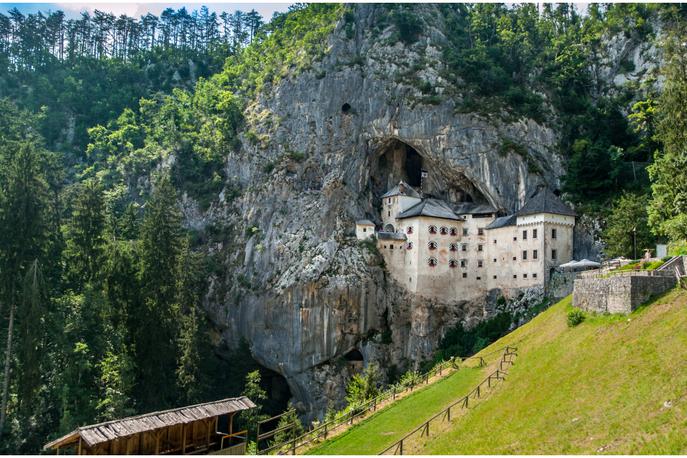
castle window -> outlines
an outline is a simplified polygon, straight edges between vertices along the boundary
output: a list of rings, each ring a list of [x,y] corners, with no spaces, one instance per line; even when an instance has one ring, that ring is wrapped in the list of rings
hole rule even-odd
[[[497,258],[493,258],[493,262],[496,263],[497,262]]]
[[[522,234],[522,238],[523,240],[527,240],[527,230],[523,230]]]
[[[483,251],[483,246],[482,244],[478,244],[478,251],[481,251],[479,252]]]
[[[448,228],[446,227],[441,227],[440,230],[440,234],[443,235],[447,235],[448,233]]]
[[[428,243],[428,247],[430,250],[434,250],[437,249],[438,245],[437,242],[433,241],[429,241]]]
[[[511,259],[514,261],[518,260],[517,259],[515,256]]]
[[[450,235],[453,236],[457,236],[457,229],[455,227],[451,227],[450,230]]]
[[[363,228],[363,232],[366,232],[366,228]]]
[[[525,249],[522,253],[522,258],[523,260],[527,260],[527,252]]]
[[[513,275],[513,279],[517,279],[517,275]]]
[[[457,244],[455,243],[451,243],[450,246],[450,251],[454,251],[453,252],[457,251]]]
[[[533,278],[537,278],[537,273],[534,273],[532,274]]]
[[[437,232],[437,227],[433,225],[430,225],[429,228],[429,233],[432,234],[436,234]]]
[[[557,237],[557,229],[553,228],[551,234],[552,234],[551,237],[552,239],[556,239]]]
[[[462,276],[462,278],[467,278],[467,273],[463,273]]]
[[[478,260],[478,268],[482,268],[483,266],[483,262],[482,260]]]
[[[495,238],[493,241],[494,244],[497,244],[497,240]]]
[[[465,268],[467,265],[467,261],[463,259],[463,260],[460,261],[460,267]]]
[[[388,204],[391,204],[392,202],[392,198],[388,198]]]
[[[513,241],[517,241],[517,237],[513,237]]]
[[[527,274],[523,274],[523,278],[527,278]]]
[[[435,267],[437,264],[437,259],[433,257],[429,257],[427,262],[430,267]]]
[[[461,251],[465,251],[463,252],[467,251],[467,244],[462,244],[461,249]]]
[[[478,235],[484,235],[484,229],[482,228],[478,228]]]
[[[413,248],[413,244],[412,242],[408,242],[406,246],[407,248],[407,250],[411,250]]]
[[[388,247],[385,245],[383,245],[383,248],[385,249]]]
[[[477,280],[481,280],[481,277],[477,276],[479,277],[476,277]]]
[[[390,217],[390,211],[388,211],[388,217]]]
[[[390,245],[390,249],[393,250],[394,249],[394,245]]]
[[[462,230],[463,236],[467,236],[468,234],[468,230],[467,228],[463,228],[463,232]]]
[[[533,229],[532,232],[532,238],[535,239],[537,238],[537,231],[538,233],[537,229]]]
[[[533,250],[533,259],[538,259],[538,250]]]
[[[553,260],[556,260],[557,258],[557,250],[553,249],[551,253],[552,253],[551,256]]]
[[[496,280],[497,278],[496,274],[495,276],[494,274],[493,279]]]
[[[413,232],[413,228],[414,227],[410,226],[408,227],[407,228],[407,234],[412,234]]]
[[[449,259],[449,267],[452,268],[456,268],[458,265],[457,261],[455,259],[451,259],[450,261]]]

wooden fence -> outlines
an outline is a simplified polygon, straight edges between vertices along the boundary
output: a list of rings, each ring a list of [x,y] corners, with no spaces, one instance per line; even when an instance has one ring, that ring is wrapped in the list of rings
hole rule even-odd
[[[478,384],[471,392],[455,401],[446,408],[433,416],[399,440],[382,451],[379,455],[384,455],[390,452],[394,455],[403,455],[404,451],[404,444],[413,436],[419,433],[421,437],[429,437],[431,422],[441,417],[441,421],[451,421],[451,411],[456,408],[467,409],[470,403],[470,399],[479,399],[486,386],[487,389],[500,380],[505,380],[506,370],[509,366],[514,364],[514,359],[517,355],[517,348],[506,346],[503,354],[498,364],[498,368]]]
[[[257,453],[261,455],[277,451],[288,454],[296,455],[298,449],[305,447],[321,439],[326,440],[332,431],[345,424],[353,425],[355,420],[377,410],[378,405],[387,400],[396,401],[397,397],[406,392],[412,392],[417,385],[428,384],[430,378],[436,375],[442,376],[443,372],[451,368],[458,369],[458,362],[473,359],[478,361],[480,367],[487,365],[483,357],[500,352],[504,348],[500,348],[485,355],[462,358],[452,358],[447,361],[443,361],[425,373],[418,376],[418,383],[413,382],[407,388],[400,388],[395,385],[379,394],[379,395],[345,414],[328,422],[324,423],[289,441],[273,445]],[[503,347],[506,349],[514,347]]]

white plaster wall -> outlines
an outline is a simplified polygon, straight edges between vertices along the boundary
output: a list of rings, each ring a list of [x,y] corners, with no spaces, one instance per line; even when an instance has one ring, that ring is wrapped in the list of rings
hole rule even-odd
[[[374,227],[373,225],[364,225],[356,224],[356,236],[358,240],[364,240],[371,237],[375,234]]]

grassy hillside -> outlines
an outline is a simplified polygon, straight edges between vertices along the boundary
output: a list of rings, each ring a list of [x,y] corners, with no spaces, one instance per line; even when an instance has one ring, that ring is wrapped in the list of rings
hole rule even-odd
[[[687,447],[687,332],[687,292],[674,291],[628,316],[593,316],[574,328],[568,328],[566,317],[571,298],[563,300],[524,326],[485,349],[484,354],[507,344],[517,344],[519,354],[506,382],[451,423],[436,425],[429,440],[416,439],[412,452],[423,454],[488,454],[659,453],[687,453]],[[373,434],[383,430],[389,416],[378,415],[327,446],[328,453],[379,453],[390,441],[383,436]],[[411,399],[401,401],[393,408],[400,412],[414,412],[406,432],[440,409],[422,406],[415,411],[403,405]],[[369,432],[364,443],[367,448],[349,448],[347,436],[354,439],[365,426]],[[460,396],[461,392],[446,393],[446,397],[434,405],[447,404],[450,400]],[[440,389],[438,385],[427,389],[428,393]]]

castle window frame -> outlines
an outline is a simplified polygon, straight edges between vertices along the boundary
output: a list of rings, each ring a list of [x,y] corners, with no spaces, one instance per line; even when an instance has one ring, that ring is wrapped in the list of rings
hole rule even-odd
[[[478,228],[478,235],[484,235],[484,228]]]
[[[449,262],[449,266],[450,268],[454,268],[458,267],[458,263],[457,260],[453,259],[450,259]]]
[[[513,277],[513,279],[517,279],[517,274],[514,274]]]
[[[448,235],[448,228],[444,226],[443,226],[441,227],[440,228],[440,234],[443,235]]]
[[[533,250],[533,254],[532,258],[534,259],[538,259],[538,250],[534,249],[536,250]]]
[[[523,273],[523,278],[525,278],[526,279],[528,275],[526,272],[524,275]]]
[[[482,277],[478,276],[477,275],[476,280],[481,280],[481,278]]]
[[[390,197],[389,196],[387,204],[388,202],[389,206],[392,202],[392,198]]]
[[[514,255],[512,259],[513,261],[517,261],[517,259]]]
[[[465,272],[462,273],[462,278],[467,278],[467,273]]]
[[[481,268],[483,267],[483,262],[482,260],[478,260],[478,266],[476,267]]]
[[[406,231],[408,235],[409,234],[413,234],[413,226],[408,226]]]
[[[432,257],[431,257],[429,258],[428,258],[427,262],[430,267],[434,267],[437,266],[438,262],[436,258]]]
[[[517,241],[517,237],[513,237],[513,241]]]
[[[522,258],[523,260],[527,260],[527,250],[523,250],[522,254]]]
[[[551,237],[553,239],[557,239],[557,230],[556,228],[552,228]]]
[[[413,242],[412,241],[408,241],[410,242],[407,242],[406,247],[407,250],[412,250],[413,246]]]
[[[437,232],[437,227],[434,225],[430,225],[428,229],[429,233],[432,234],[436,234]]]
[[[467,250],[467,243],[466,245],[465,243],[461,245],[461,251],[466,252]]]
[[[497,275],[493,275],[493,279],[496,280],[497,279]]]
[[[533,273],[532,276],[533,278],[537,278],[537,273]]]
[[[556,249],[552,249],[551,254],[552,261],[553,260],[557,260],[557,251]]]
[[[455,227],[451,227],[450,230],[450,236],[457,236],[457,228]]]
[[[454,252],[458,251],[458,245],[455,243],[451,243],[449,249],[450,251]]]
[[[467,260],[463,259],[461,260],[460,261],[460,267],[462,268],[466,268],[467,266]]]
[[[463,236],[467,236],[468,234],[468,228],[463,228],[463,232],[462,230]]]
[[[392,250],[394,249],[394,245],[392,244],[388,247]]]
[[[427,244],[429,250],[436,250],[438,247],[438,245],[436,241],[430,240]]]
[[[481,252],[483,251],[483,246],[482,244],[478,244],[478,251]]]
[[[522,238],[523,240],[527,240],[527,230],[523,230],[522,233]]]
[[[493,258],[493,262],[496,263],[497,262],[497,258]]]
[[[535,239],[536,239],[538,234],[538,230],[537,229],[533,229],[532,232],[532,238]]]

